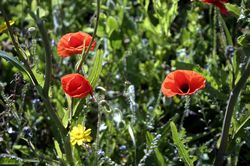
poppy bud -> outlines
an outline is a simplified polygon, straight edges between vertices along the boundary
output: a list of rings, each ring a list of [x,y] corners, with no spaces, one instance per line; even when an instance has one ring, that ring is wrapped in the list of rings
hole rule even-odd
[[[94,93],[93,92],[92,88],[89,82],[85,77],[80,74],[76,73],[72,74],[70,74],[66,75],[61,78],[61,82],[64,92],[70,96],[74,98],[83,98],[90,94]]]
[[[81,54],[83,49],[87,50],[87,49],[89,46],[92,39],[92,36],[87,33],[81,32],[77,32],[75,33],[69,33],[61,37],[58,44],[57,51],[59,55],[59,56],[64,57],[70,56],[76,54]],[[90,49],[92,52],[96,46],[96,41],[93,41],[93,42]]]

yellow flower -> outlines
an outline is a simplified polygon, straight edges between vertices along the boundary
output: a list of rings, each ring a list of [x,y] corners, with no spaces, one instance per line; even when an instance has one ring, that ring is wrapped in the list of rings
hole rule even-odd
[[[70,141],[72,145],[75,145],[77,143],[79,145],[81,145],[86,142],[91,142],[92,138],[90,135],[91,133],[91,129],[88,129],[86,130],[85,126],[83,126],[79,124],[78,125],[73,127],[73,128],[70,132]]]
[[[5,30],[7,29],[7,25],[5,21],[4,23],[0,24],[0,33],[1,33]],[[9,23],[10,25],[14,25],[12,24],[16,23],[12,20],[10,20]]]

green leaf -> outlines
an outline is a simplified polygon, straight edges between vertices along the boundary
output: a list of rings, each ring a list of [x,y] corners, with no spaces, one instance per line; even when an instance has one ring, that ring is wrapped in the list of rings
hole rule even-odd
[[[248,34],[244,34],[240,36],[237,38],[237,43],[242,46],[246,46],[249,45],[250,41],[250,35]]]
[[[144,19],[143,26],[144,29],[149,31],[153,33],[154,34],[156,34],[157,33],[156,28],[152,23],[153,22],[151,22],[149,17],[147,17]]]
[[[226,7],[228,11],[234,14],[239,17],[240,15],[241,10],[239,6],[235,5],[236,4],[225,3],[225,7]]]
[[[44,16],[48,15],[49,11],[48,13],[48,10],[41,8],[42,7],[38,5],[37,1],[32,1],[31,6],[31,10],[35,12],[39,12],[37,14],[41,17],[46,17]]]
[[[193,166],[193,162],[189,157],[188,151],[186,150],[184,145],[180,138],[176,127],[174,123],[175,122],[170,122],[170,125],[172,134],[172,138],[176,147],[177,147],[180,158],[184,161],[185,165],[192,166]]]
[[[15,58],[13,56],[9,55],[5,52],[4,51],[0,51],[0,57],[1,57],[6,60],[10,62],[21,71],[26,73],[28,76],[29,74],[25,68],[21,63],[22,62],[20,62]]]
[[[7,54],[6,52],[2,51],[0,51],[0,57],[8,61],[9,62],[17,68],[22,72],[26,73],[29,78],[33,83],[35,85],[36,85],[37,90],[41,92],[42,92],[42,90],[40,86],[35,84],[35,80],[34,80],[26,69],[21,63],[21,62],[16,59],[16,58],[12,56]]]
[[[165,14],[164,26],[165,34],[168,35],[170,31],[170,26],[173,21],[177,15],[178,13],[178,0],[172,0],[172,4],[169,10],[168,9],[166,16]]]
[[[248,112],[246,114],[242,115],[241,114],[240,120],[240,124],[237,125],[234,133],[233,134],[232,138],[235,139],[243,132],[245,127],[249,126],[250,122],[250,112],[249,107],[250,109],[250,104],[247,104],[246,107],[248,108]]]
[[[233,40],[231,35],[225,22],[222,16],[220,14],[219,20],[221,21],[222,25],[224,31],[226,36],[227,42],[226,44],[228,45],[232,45],[233,47]]]
[[[54,146],[58,157],[62,159],[63,158],[63,154],[60,148],[60,147],[59,143],[55,140],[54,141]]]
[[[148,7],[150,2],[149,0],[145,0],[144,10],[147,12],[148,11]]]
[[[65,128],[67,128],[69,121],[71,120],[69,116],[70,115],[69,112],[71,110],[66,110],[68,111],[63,111],[65,112],[63,118],[62,119],[62,123]]]
[[[131,138],[134,146],[136,147],[136,142],[133,130],[131,127],[130,123],[128,126],[128,130]]]
[[[102,62],[103,56],[103,52],[102,50],[98,50],[95,57],[93,66],[91,71],[90,72],[89,77],[88,75],[88,80],[89,80],[92,87],[94,89],[98,80],[100,74],[102,69]]]
[[[82,110],[83,108],[84,102],[86,101],[82,100],[79,100],[74,106],[73,111],[72,115],[73,113],[72,118],[75,114],[76,113]]]
[[[11,155],[5,154],[1,154],[0,157],[0,165],[20,165],[24,162],[23,161],[21,158]]]
[[[108,35],[110,36],[110,35],[114,30],[118,29],[118,25],[117,21],[114,17],[110,16],[109,16],[107,20],[107,24],[106,27]]]

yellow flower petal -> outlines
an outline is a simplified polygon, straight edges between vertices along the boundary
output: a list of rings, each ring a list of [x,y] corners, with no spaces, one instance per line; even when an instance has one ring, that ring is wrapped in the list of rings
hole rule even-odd
[[[81,125],[82,124],[78,124],[78,125],[73,127],[73,128],[70,132],[70,141],[72,145],[79,144],[77,145],[82,145],[82,144],[87,142],[91,142],[92,138],[90,135],[91,133],[91,129],[87,129],[86,131],[86,127]]]

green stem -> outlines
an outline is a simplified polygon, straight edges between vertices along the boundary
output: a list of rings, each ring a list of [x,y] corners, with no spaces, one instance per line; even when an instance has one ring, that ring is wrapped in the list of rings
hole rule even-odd
[[[94,42],[95,37],[97,32],[98,25],[100,12],[100,0],[97,0],[96,3],[97,3],[96,16],[96,21],[94,29],[94,33],[93,33],[91,41],[87,49],[87,50],[86,52],[84,47],[83,49],[83,53],[79,64],[77,68],[76,72],[79,73],[81,68],[84,61],[87,57],[93,42]]]
[[[235,84],[235,78],[236,80],[235,76],[235,72],[233,63],[231,58],[229,57],[228,56],[228,60],[231,66],[232,70],[232,88],[234,88]]]
[[[39,16],[35,15],[31,10],[30,13],[30,14],[36,22],[37,25],[41,34],[42,39],[44,43],[45,51],[46,54],[45,59],[45,81],[43,89],[43,94],[45,105],[50,111],[48,111],[52,121],[56,124],[60,136],[59,139],[61,139],[61,145],[65,146],[64,147],[64,150],[66,154],[67,161],[72,165],[73,165],[73,160],[72,153],[69,136],[67,135],[67,131],[53,109],[53,108],[49,100],[48,99],[48,95],[50,84],[51,79],[52,59],[52,53],[51,49],[48,35],[46,30],[44,26],[43,20],[40,19]]]
[[[241,78],[240,79],[237,83],[234,88],[230,94],[229,100],[227,105],[222,128],[222,133],[221,140],[217,155],[215,161],[214,165],[217,166],[221,166],[223,162],[224,155],[227,147],[228,142],[229,130],[233,113],[234,107],[236,103],[241,90],[244,86],[248,79],[250,75],[250,58],[249,58],[246,66]]]
[[[36,22],[38,28],[41,34],[42,39],[44,44],[45,50],[45,61],[46,65],[45,70],[45,80],[43,89],[45,97],[46,96],[48,96],[49,89],[51,80],[51,76],[52,62],[52,53],[49,40],[48,34],[44,26],[44,23],[42,19],[41,19],[31,11],[30,10],[30,14],[32,17]]]
[[[213,54],[212,55],[214,60],[218,59],[217,58],[217,54],[216,56],[217,52],[217,34],[216,30],[217,16],[218,14],[216,9],[214,8],[212,9],[214,9],[213,24]]]
[[[153,112],[155,112],[160,103],[160,102],[162,95],[161,89],[160,88],[159,93],[154,107]]]
[[[189,110],[190,106],[190,98],[191,100],[190,96],[185,96],[185,107],[184,105],[185,109],[185,110],[182,116],[180,126],[180,130],[183,128],[184,120],[187,115],[188,117],[189,112],[190,108]]]
[[[44,103],[48,113],[51,121],[55,124],[55,128],[53,127],[51,127],[53,133],[57,139],[60,143],[60,144],[63,148],[66,155],[67,162],[71,165],[74,165],[73,159],[72,152],[71,148],[69,134],[68,136],[67,131],[64,127],[62,123],[58,117],[50,102],[48,98],[43,95],[43,90],[42,92],[41,86],[38,91]]]
[[[100,138],[100,131],[101,121],[102,111],[102,107],[101,103],[98,103],[98,110],[97,108],[98,114],[97,129],[96,134],[95,149],[95,164],[98,165],[99,165],[98,160],[98,153]]]

